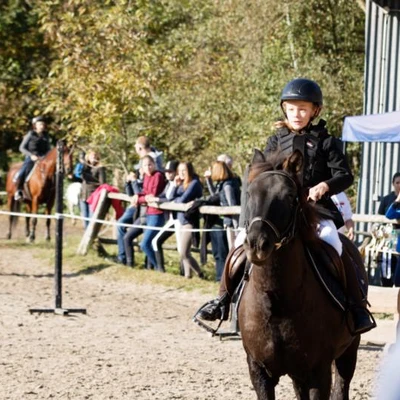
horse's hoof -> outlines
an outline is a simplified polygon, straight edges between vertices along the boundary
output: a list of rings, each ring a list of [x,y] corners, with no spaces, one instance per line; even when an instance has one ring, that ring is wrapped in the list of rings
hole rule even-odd
[[[51,239],[50,236],[48,236],[44,239],[48,242],[50,242]]]
[[[11,239],[11,233],[8,233],[6,237],[8,240]]]

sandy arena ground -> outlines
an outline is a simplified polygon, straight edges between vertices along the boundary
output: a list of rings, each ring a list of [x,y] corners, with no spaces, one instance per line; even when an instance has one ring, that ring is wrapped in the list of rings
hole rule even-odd
[[[0,279],[0,355],[0,400],[69,399],[109,399],[210,400],[255,399],[256,395],[251,386],[244,352],[240,340],[221,340],[211,337],[190,320],[194,312],[209,296],[156,286],[152,287],[108,279],[106,272],[90,274],[65,274],[63,281],[63,307],[68,308],[86,308],[88,314],[72,314],[65,316],[50,314],[29,314],[29,308],[54,308],[54,267],[36,259],[29,248],[7,248],[5,239],[1,238]],[[382,347],[364,345],[360,348],[358,365],[351,389],[351,399],[374,399],[375,380],[383,352]],[[295,399],[289,378],[284,377],[277,390],[277,399],[286,400]]]

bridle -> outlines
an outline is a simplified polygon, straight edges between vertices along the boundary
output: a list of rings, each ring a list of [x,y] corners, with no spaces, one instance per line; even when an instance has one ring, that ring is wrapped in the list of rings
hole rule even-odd
[[[245,228],[247,234],[251,227],[255,222],[260,222],[266,225],[271,229],[274,234],[276,238],[275,245],[276,248],[280,248],[290,242],[293,238],[296,232],[296,227],[297,217],[300,210],[299,196],[297,195],[295,199],[295,206],[294,213],[293,217],[282,233],[270,219],[266,219],[259,216],[254,217],[249,224],[247,221]],[[294,179],[287,173],[279,170],[280,171],[266,171],[260,174],[253,182],[259,180],[266,175],[279,175],[284,177],[289,180],[291,184],[295,187],[297,193],[298,185]]]

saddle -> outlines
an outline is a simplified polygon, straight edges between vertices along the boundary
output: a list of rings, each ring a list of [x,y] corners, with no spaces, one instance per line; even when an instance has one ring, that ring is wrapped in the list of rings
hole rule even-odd
[[[323,288],[336,305],[343,311],[347,311],[349,307],[349,297],[353,297],[356,291],[361,291],[362,297],[366,299],[368,284],[364,279],[361,272],[362,265],[352,256],[349,246],[354,246],[349,240],[341,235],[341,239],[343,244],[343,252],[341,258],[334,248],[322,240],[318,240],[317,245],[311,246],[305,245],[306,253],[318,280]],[[247,280],[251,271],[251,267],[247,261],[246,255],[243,246],[239,246],[231,251],[227,258],[225,268],[227,269],[223,278],[225,287],[230,296],[234,300],[240,301],[240,294],[242,283]],[[348,282],[344,262],[347,268],[354,268],[356,272],[357,282]]]
[[[38,162],[36,161],[33,166],[32,168],[25,177],[24,182],[22,189],[23,195],[24,200],[32,200],[32,197],[29,188],[29,182],[32,176],[38,165]],[[18,181],[21,169],[18,169],[14,175],[13,180],[14,183],[17,183]]]

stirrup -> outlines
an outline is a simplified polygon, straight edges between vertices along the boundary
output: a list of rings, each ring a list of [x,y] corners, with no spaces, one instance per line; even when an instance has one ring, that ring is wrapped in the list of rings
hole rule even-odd
[[[220,319],[218,324],[216,328],[214,328],[207,324],[201,319],[198,316],[198,315],[202,309],[208,305],[212,304],[215,300],[212,300],[205,303],[197,310],[192,319],[193,321],[208,332],[211,333],[212,337],[215,336],[221,325],[224,321],[223,319]]]
[[[351,314],[352,322],[353,322],[352,326],[353,327],[349,326],[348,320],[346,317],[348,328],[352,336],[355,336],[360,335],[369,331],[377,327],[377,325],[375,319],[370,311],[365,307],[354,307],[357,308],[362,308],[366,313],[369,319],[369,325],[365,324],[365,326],[361,327],[357,330],[356,331],[355,323],[356,317],[355,319],[354,312],[351,308],[347,310]]]

